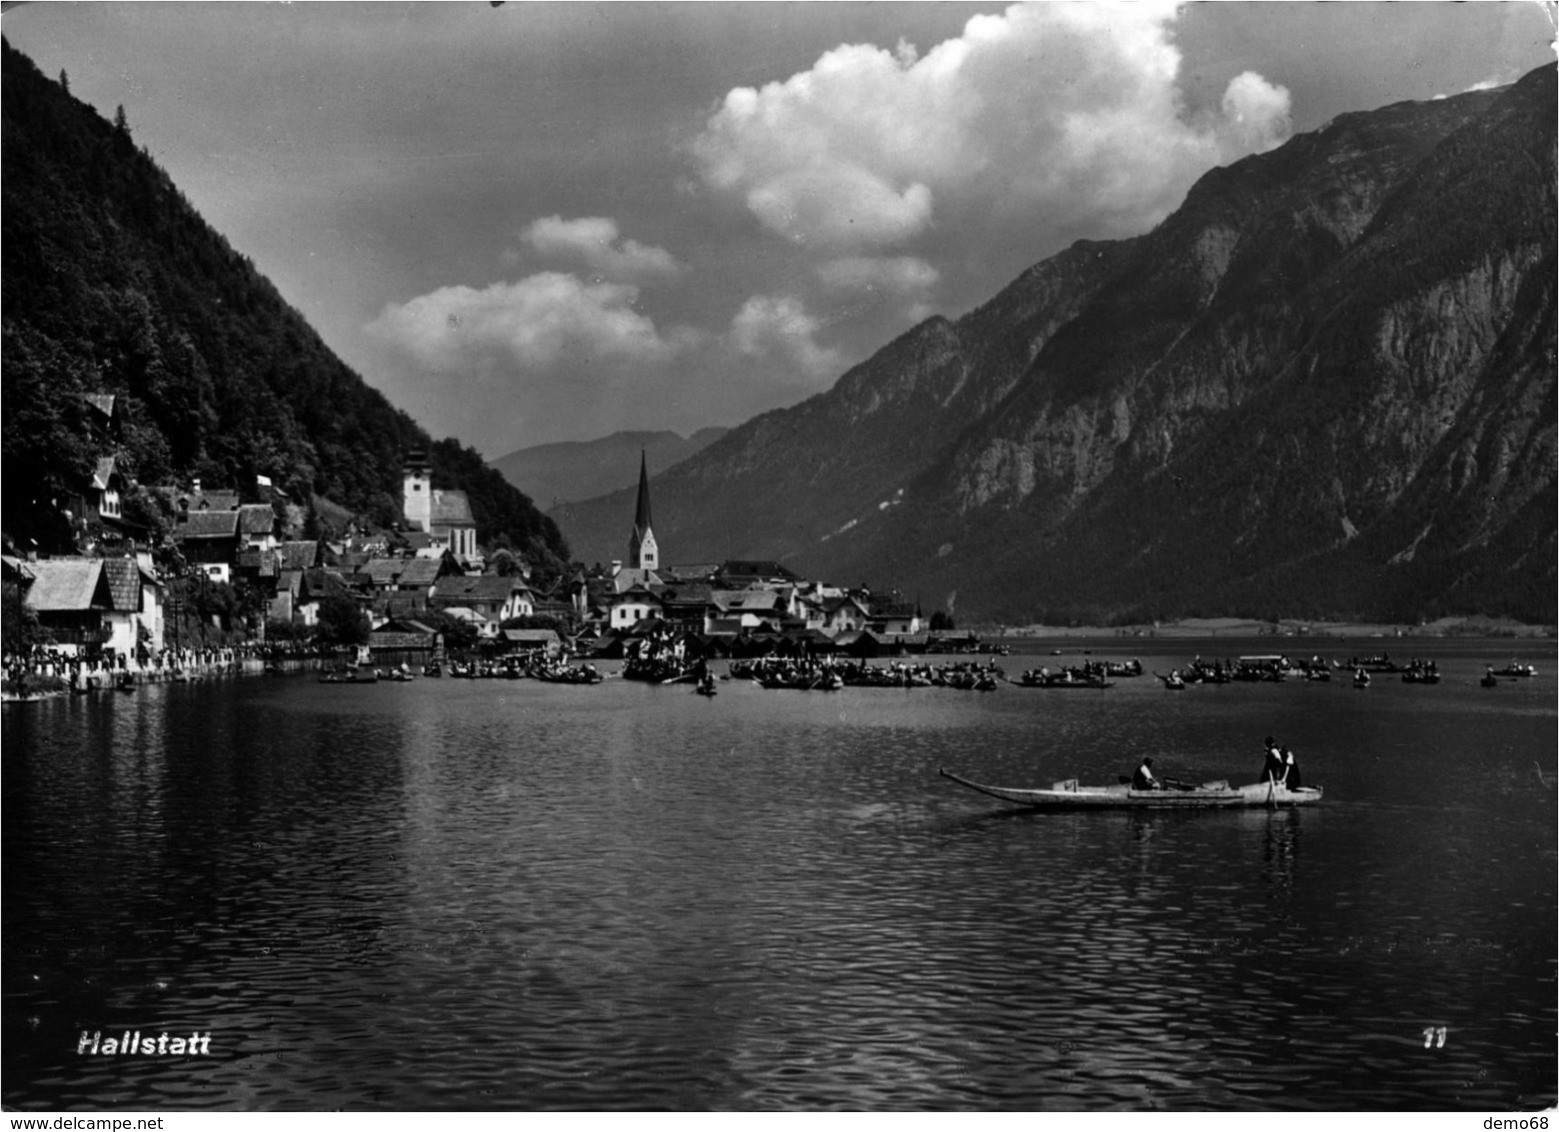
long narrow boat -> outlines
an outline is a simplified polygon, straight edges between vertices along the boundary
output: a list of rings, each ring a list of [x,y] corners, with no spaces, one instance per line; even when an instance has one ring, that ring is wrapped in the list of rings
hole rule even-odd
[[[1317,804],[1322,798],[1322,787],[1306,787],[1290,790],[1280,784],[1262,783],[1234,787],[1223,781],[1155,791],[1134,791],[1129,785],[1097,786],[1078,785],[1077,780],[1058,781],[1048,788],[1021,788],[996,786],[974,782],[939,767],[940,775],[975,791],[1012,803],[1046,809],[1136,808],[1190,809],[1203,808],[1286,807]]]

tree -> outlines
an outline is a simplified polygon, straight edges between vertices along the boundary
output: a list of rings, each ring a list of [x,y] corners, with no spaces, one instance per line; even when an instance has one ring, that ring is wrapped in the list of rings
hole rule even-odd
[[[0,624],[3,628],[3,649],[8,654],[26,653],[35,644],[45,641],[48,635],[40,626],[36,612],[25,604],[25,597],[21,587],[15,583],[8,581],[3,584],[3,593],[0,597]]]
[[[117,106],[114,122],[115,131],[125,135],[129,135],[129,130],[126,113],[122,103]]]
[[[442,634],[445,648],[453,652],[469,651],[477,646],[478,634],[475,626],[440,610],[429,609],[417,616],[417,620]]]
[[[488,572],[504,577],[522,574],[524,570],[524,562],[510,550],[506,548],[499,548],[492,553],[488,560]]]
[[[320,601],[316,639],[323,645],[360,645],[368,643],[369,619],[352,596],[336,593],[327,596]]]
[[[933,611],[929,625],[930,632],[949,632],[955,630],[955,624],[951,615],[941,610]]]
[[[69,94],[69,83],[67,71],[62,69],[59,75],[59,84],[65,93]]]

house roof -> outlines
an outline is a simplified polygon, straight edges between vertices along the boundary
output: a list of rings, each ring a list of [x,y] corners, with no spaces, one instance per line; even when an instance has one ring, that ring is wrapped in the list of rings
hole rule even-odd
[[[429,533],[418,530],[414,531],[410,530],[400,532],[401,538],[409,549],[416,551],[432,548],[432,537]]]
[[[232,538],[237,536],[239,512],[235,510],[210,510],[208,511],[191,511],[184,522],[180,523],[174,530],[173,535],[176,540],[203,538]]]
[[[752,560],[729,560],[720,565],[719,574],[726,578],[773,578],[789,580],[800,580],[799,576],[776,561]]]
[[[414,618],[397,618],[387,626],[381,626],[382,630],[398,629],[402,631],[434,634],[438,631],[431,626]]]
[[[273,551],[250,550],[241,552],[238,556],[237,566],[241,569],[255,571],[258,577],[265,578],[276,577],[278,570],[278,558]]]
[[[414,632],[385,631],[381,629],[369,633],[368,645],[370,649],[394,650],[399,649],[422,649],[434,647],[437,635],[434,631]]]
[[[95,394],[81,394],[82,398],[93,408],[103,415],[111,418],[114,414],[116,399],[115,394],[97,393]]]
[[[692,563],[690,564],[662,565],[658,570],[670,582],[681,581],[706,581],[714,576],[719,570],[719,563]]]
[[[335,564],[344,570],[355,570],[372,557],[368,552],[356,549],[347,549],[339,552],[335,555],[336,560]]]
[[[611,604],[618,605],[636,603],[651,603],[660,604],[660,597],[647,587],[641,584],[636,584],[616,595]]]
[[[689,605],[710,604],[713,600],[713,587],[706,582],[690,582],[664,586],[654,590],[666,605]]]
[[[522,579],[493,575],[445,577],[437,581],[433,594],[436,599],[460,602],[464,601],[505,602],[516,589],[525,588]]]
[[[432,493],[431,520],[432,525],[475,525],[467,493],[463,491],[435,489]]]
[[[350,588],[338,571],[322,568],[312,568],[303,572],[303,588],[308,596],[317,598],[335,594],[351,594]]]
[[[502,629],[503,637],[512,643],[552,643],[561,641],[556,631],[551,629],[521,629]]]
[[[92,486],[98,490],[106,490],[110,485],[110,480],[118,474],[116,468],[116,457],[112,456],[98,458],[94,474]]]
[[[102,560],[103,574],[106,581],[111,608],[117,611],[134,612],[140,609],[141,571],[134,558],[111,558]]]
[[[243,534],[266,534],[273,531],[276,519],[275,513],[271,505],[267,504],[247,504],[238,508],[239,518],[239,531]]]
[[[280,543],[277,549],[280,570],[293,571],[307,569],[316,565],[318,557],[318,544],[311,541],[288,541]]]
[[[721,590],[712,592],[712,600],[726,611],[739,610],[749,612],[772,612],[778,607],[784,604],[783,595],[773,590]]]
[[[101,576],[102,559],[41,559],[29,564],[35,579],[25,594],[25,605],[39,612],[66,612],[92,609]]]
[[[869,614],[867,607],[856,598],[847,595],[843,597],[828,599],[823,604],[824,610],[830,614],[847,605],[851,605],[861,612]]]
[[[624,567],[615,574],[611,580],[613,591],[621,593],[637,585],[655,585],[660,584],[661,580],[655,572],[645,569]]]
[[[442,558],[413,558],[403,561],[403,567],[398,578],[398,586],[431,586],[438,581],[443,567]]]
[[[373,558],[360,565],[359,572],[369,577],[375,585],[386,586],[394,584],[407,564],[407,560],[390,558]]]
[[[239,507],[239,492],[232,490],[213,490],[204,492],[191,492],[186,498],[190,510],[226,511],[235,510]]]

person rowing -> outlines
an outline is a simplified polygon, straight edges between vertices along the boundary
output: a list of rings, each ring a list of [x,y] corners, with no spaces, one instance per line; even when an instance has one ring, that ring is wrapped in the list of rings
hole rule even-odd
[[[1285,770],[1285,761],[1281,751],[1270,735],[1265,738],[1265,756],[1263,769],[1261,775],[1261,780],[1268,782],[1277,782],[1283,777]]]
[[[1162,790],[1164,787],[1154,775],[1151,768],[1154,760],[1149,756],[1145,756],[1133,775],[1131,789],[1138,791],[1149,791]]]

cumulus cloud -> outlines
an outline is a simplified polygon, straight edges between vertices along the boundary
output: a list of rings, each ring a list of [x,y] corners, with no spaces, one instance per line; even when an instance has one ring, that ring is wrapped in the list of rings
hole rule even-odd
[[[730,340],[737,352],[745,357],[777,360],[805,381],[811,381],[837,373],[841,360],[837,352],[819,345],[815,338],[821,327],[820,321],[807,312],[803,303],[795,297],[758,295],[749,298],[731,321]]]
[[[1252,153],[1264,152],[1281,144],[1292,132],[1290,94],[1285,88],[1273,85],[1254,72],[1246,71],[1231,80],[1222,99],[1223,116],[1221,146],[1230,159]]]
[[[511,283],[499,283],[479,290],[464,286],[447,286],[404,303],[389,303],[367,329],[372,337],[424,365],[441,370],[463,367],[490,368],[493,364],[547,367],[566,359],[614,359],[649,362],[663,361],[680,347],[679,335],[663,336],[651,320],[633,309],[639,288],[623,283],[586,283],[572,275],[548,271]]]
[[[617,223],[610,218],[589,217],[566,220],[557,215],[535,220],[524,231],[524,240],[541,254],[581,261],[603,278],[620,281],[642,281],[650,278],[676,276],[682,267],[673,255],[666,250],[621,237]]]
[[[705,185],[743,203],[763,227],[794,242],[839,253],[897,246],[924,235],[945,210],[1053,213],[1052,223],[1093,224],[1096,235],[1139,232],[1166,214],[1207,167],[1279,143],[1289,132],[1287,92],[1248,72],[1229,84],[1220,121],[1187,122],[1175,86],[1181,58],[1170,37],[1175,4],[1043,3],[971,18],[961,35],[919,55],[910,47],[842,46],[824,54],[811,69],[783,81],[730,91],[693,145]]]

